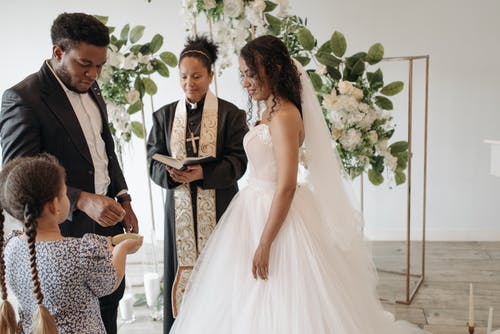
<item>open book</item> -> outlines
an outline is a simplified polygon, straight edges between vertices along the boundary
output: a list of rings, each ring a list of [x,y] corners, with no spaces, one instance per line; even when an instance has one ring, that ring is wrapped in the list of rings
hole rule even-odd
[[[152,157],[153,159],[163,163],[171,167],[178,169],[182,169],[189,165],[202,164],[207,162],[216,161],[215,157],[211,156],[201,157],[188,157],[184,159],[179,159],[156,153]]]

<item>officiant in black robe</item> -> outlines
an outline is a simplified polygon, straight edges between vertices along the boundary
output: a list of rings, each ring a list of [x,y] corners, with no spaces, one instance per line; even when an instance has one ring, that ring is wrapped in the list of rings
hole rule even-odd
[[[155,183],[167,189],[167,196],[165,205],[164,286],[164,333],[168,333],[182,301],[183,292],[197,258],[211,234],[217,222],[238,190],[237,181],[245,172],[247,160],[243,147],[243,138],[247,131],[246,114],[231,103],[216,97],[208,88],[214,74],[212,69],[217,56],[217,47],[203,36],[188,41],[179,58],[180,81],[185,97],[161,108],[153,114],[153,125],[148,139],[147,152],[151,178]],[[211,161],[196,165],[191,165],[179,170],[168,166],[152,158],[156,153],[181,159],[188,157],[214,157]]]

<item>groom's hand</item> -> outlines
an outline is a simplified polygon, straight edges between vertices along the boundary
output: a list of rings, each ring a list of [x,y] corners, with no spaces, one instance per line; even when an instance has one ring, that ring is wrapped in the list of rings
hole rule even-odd
[[[77,208],[85,213],[100,225],[104,227],[112,226],[121,221],[124,217],[126,212],[118,202],[109,197],[101,195],[81,191],[76,203]]]

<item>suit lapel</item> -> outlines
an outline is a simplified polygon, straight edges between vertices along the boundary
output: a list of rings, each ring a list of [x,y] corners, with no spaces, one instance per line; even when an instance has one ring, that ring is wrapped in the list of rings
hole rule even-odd
[[[80,153],[88,162],[92,164],[92,160],[88,146],[82,129],[74,111],[64,91],[45,62],[40,72],[42,81],[46,84],[42,85],[44,88],[42,98],[49,110],[59,119],[62,126],[66,131],[68,135]]]

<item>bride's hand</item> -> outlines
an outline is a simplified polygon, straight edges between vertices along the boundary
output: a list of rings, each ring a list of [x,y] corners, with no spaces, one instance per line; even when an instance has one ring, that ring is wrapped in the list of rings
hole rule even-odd
[[[270,245],[260,243],[257,248],[254,255],[252,270],[253,275],[255,279],[260,278],[264,280],[267,280],[269,272]]]

